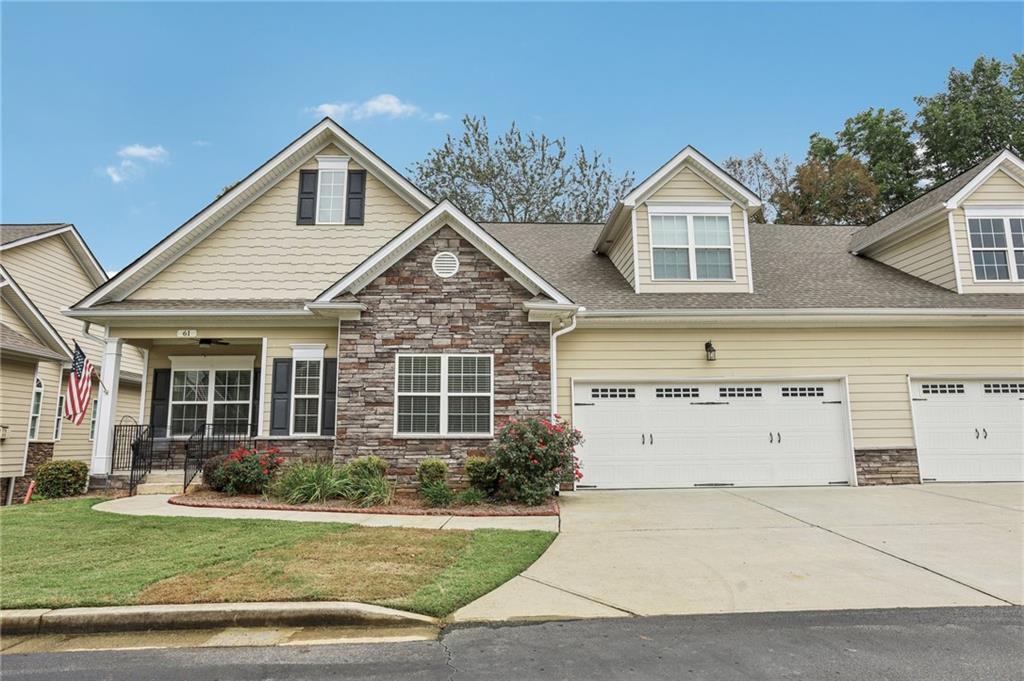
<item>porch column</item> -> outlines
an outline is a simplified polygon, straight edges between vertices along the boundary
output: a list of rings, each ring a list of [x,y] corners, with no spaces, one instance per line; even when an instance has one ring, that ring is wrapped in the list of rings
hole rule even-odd
[[[123,343],[122,339],[107,337],[100,372],[100,383],[97,399],[96,430],[93,445],[91,468],[91,475],[107,475],[111,474],[113,441]]]

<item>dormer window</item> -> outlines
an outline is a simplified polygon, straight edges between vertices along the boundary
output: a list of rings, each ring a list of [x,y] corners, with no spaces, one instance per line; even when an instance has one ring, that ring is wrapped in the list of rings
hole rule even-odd
[[[1005,215],[979,215],[969,215],[968,220],[969,239],[974,277],[975,281],[1024,281],[1024,217]]]
[[[649,206],[649,215],[651,240],[652,276],[653,280],[670,281],[676,280],[729,281],[734,280],[732,250],[732,233],[729,205],[687,206]]]

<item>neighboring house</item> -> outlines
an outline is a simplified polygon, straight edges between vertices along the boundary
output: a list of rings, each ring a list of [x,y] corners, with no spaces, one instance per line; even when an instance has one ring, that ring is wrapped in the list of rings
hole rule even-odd
[[[20,401],[31,402],[31,424],[27,431],[27,449],[14,461],[16,441],[9,454],[5,443],[3,476],[19,476],[16,484],[6,480],[9,493],[19,498],[39,464],[51,459],[74,459],[89,463],[92,455],[97,401],[105,399],[106,388],[94,380],[91,405],[82,424],[78,426],[60,417],[66,392],[71,350],[76,340],[98,371],[102,368],[106,329],[94,325],[87,329],[83,323],[62,315],[61,311],[107,280],[106,274],[74,226],[69,224],[39,224],[35,225],[0,225],[0,258],[9,290],[19,291],[31,307],[58,335],[61,345],[61,358],[41,358],[31,381],[3,382],[4,419],[16,417]],[[139,418],[144,357],[137,348],[129,348],[125,353],[122,370],[114,382],[121,390],[116,417]],[[23,308],[3,307],[1,323],[24,336],[24,326],[30,322]],[[14,368],[14,355],[5,348],[2,358],[5,375]]]
[[[323,120],[72,308],[67,315],[109,327],[104,374],[114,375],[125,342],[147,349],[146,418],[159,438],[175,447],[211,429],[247,433],[291,456],[351,457],[371,453],[383,456],[400,481],[410,485],[422,457],[443,456],[457,476],[467,455],[485,450],[508,419],[561,413],[584,431],[582,487],[871,484],[928,480],[1021,480],[1024,476],[1021,399],[1024,395],[1024,162],[1006,151],[867,228],[752,224],[759,197],[689,146],[618,202],[605,225],[477,224],[448,201],[436,203],[330,119]],[[93,470],[108,472],[116,411],[101,405]]]

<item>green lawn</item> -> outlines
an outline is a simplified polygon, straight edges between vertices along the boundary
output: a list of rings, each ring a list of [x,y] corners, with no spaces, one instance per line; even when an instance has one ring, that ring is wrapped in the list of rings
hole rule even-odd
[[[64,607],[161,603],[308,600],[346,600],[380,604],[443,617],[515,576],[538,558],[554,538],[553,532],[494,530],[459,531],[366,527],[347,524],[193,518],[136,517],[92,511],[91,506],[104,500],[95,498],[39,502],[0,510],[0,608]]]

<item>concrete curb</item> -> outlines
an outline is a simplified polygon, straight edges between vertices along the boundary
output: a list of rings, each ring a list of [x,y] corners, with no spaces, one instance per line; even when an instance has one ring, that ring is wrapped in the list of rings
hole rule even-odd
[[[330,626],[369,626],[404,627],[440,626],[439,620],[426,616],[383,607],[351,602],[272,602],[268,603],[223,603],[46,609],[0,610],[0,634],[11,635],[62,633],[73,634],[131,631],[197,629],[232,627]]]

